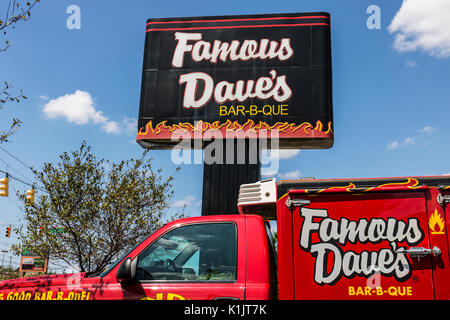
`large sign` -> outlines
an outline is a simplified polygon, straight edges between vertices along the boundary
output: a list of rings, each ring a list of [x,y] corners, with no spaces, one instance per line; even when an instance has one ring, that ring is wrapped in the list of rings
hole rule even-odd
[[[44,273],[44,275],[47,271],[48,264],[48,260],[42,257],[35,255],[22,255],[21,257],[20,264],[19,273],[22,278],[26,273]]]
[[[330,148],[333,143],[331,72],[330,18],[328,13],[292,13],[288,14],[150,19],[147,22],[137,140],[144,147],[161,148],[170,147],[180,139],[204,140],[210,138],[259,138],[269,136],[276,131],[281,148]]]

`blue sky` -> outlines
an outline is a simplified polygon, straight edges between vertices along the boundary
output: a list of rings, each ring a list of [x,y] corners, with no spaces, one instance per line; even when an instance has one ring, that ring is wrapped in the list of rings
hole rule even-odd
[[[325,11],[331,13],[332,29],[333,95],[335,143],[333,148],[325,150],[305,150],[283,153],[279,171],[271,174],[278,178],[314,177],[319,178],[375,177],[450,174],[448,141],[450,137],[449,120],[450,34],[438,25],[450,13],[444,0],[414,1],[402,7],[403,0],[375,1],[334,0],[222,1],[164,1],[42,0],[32,13],[32,20],[18,25],[8,34],[13,46],[0,55],[0,80],[6,80],[29,98],[19,104],[8,104],[0,113],[0,128],[5,129],[13,117],[21,119],[23,124],[10,143],[2,144],[3,148],[30,166],[40,169],[43,163],[56,161],[60,153],[76,149],[85,139],[99,157],[115,161],[140,155],[143,150],[135,141],[135,129],[132,125],[138,114],[146,18]],[[176,176],[174,206],[186,204],[186,213],[195,216],[201,212],[202,165],[184,165]],[[12,180],[12,197],[0,199],[0,249],[6,249],[16,239],[3,237],[7,224],[18,225],[21,214],[14,190],[24,190],[28,187]],[[46,113],[46,107],[51,101],[66,96],[82,98],[91,113],[83,119]],[[30,179],[32,175],[28,169],[0,149],[0,169],[14,173],[18,171]],[[170,151],[151,151],[155,167],[164,169],[164,174],[172,174],[177,166],[170,161]],[[66,22],[70,15],[65,10],[71,5],[77,5],[81,11],[81,29],[67,29]],[[381,29],[369,29],[366,23],[371,14],[366,11],[371,4],[380,7]],[[419,27],[431,21],[431,27],[425,30]]]

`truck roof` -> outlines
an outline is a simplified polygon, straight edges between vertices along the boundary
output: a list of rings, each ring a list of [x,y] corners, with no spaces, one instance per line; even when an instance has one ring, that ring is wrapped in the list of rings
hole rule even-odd
[[[378,178],[355,178],[333,179],[316,179],[294,180],[282,180],[277,182],[277,188],[278,198],[280,198],[291,190],[304,190],[311,193],[318,192],[333,188],[334,189],[339,188],[343,191],[363,191],[370,189],[389,186],[391,185],[400,187],[402,186],[413,189],[417,189],[423,187],[435,187],[441,189],[450,189],[450,176],[418,176],[416,177],[400,177]]]

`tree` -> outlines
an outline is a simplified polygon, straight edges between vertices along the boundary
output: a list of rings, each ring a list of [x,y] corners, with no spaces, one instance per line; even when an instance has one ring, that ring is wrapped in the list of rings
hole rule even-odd
[[[27,21],[31,16],[31,10],[40,0],[28,1],[9,0],[7,6],[5,1],[0,8],[4,12],[4,16],[0,16],[0,37],[2,37],[0,41],[0,52],[4,52],[11,46],[11,42],[6,38],[10,29],[15,29],[16,24],[22,21]],[[9,102],[19,102],[23,99],[28,99],[20,90],[17,94],[11,91],[12,87],[5,81],[0,90],[0,110],[3,110],[5,104]],[[21,124],[19,119],[14,118],[11,123],[10,127],[5,131],[0,131],[0,143],[7,142],[9,137],[17,131]]]
[[[154,171],[145,151],[139,159],[122,160],[116,163],[102,159],[98,161],[90,147],[84,141],[78,151],[61,154],[56,164],[45,163],[41,172],[34,170],[38,181],[42,186],[42,190],[36,198],[34,204],[25,206],[25,224],[17,230],[20,243],[12,247],[18,255],[24,247],[41,256],[64,262],[83,272],[98,271],[102,270],[121,254],[140,242],[164,224],[166,219],[182,217],[182,212],[169,217],[165,216],[173,191],[172,183],[173,176],[163,178],[161,169]],[[19,198],[26,203],[26,195],[18,193]]]
[[[10,90],[9,91],[10,87],[6,81],[0,92],[0,110],[2,110],[4,106],[5,103],[12,101],[20,102],[20,98],[24,99],[28,98],[22,94],[22,92],[16,95],[11,95]],[[0,131],[0,143],[7,142],[8,142],[9,137],[16,132],[19,127],[21,126],[21,121],[14,117],[9,128],[5,131]]]

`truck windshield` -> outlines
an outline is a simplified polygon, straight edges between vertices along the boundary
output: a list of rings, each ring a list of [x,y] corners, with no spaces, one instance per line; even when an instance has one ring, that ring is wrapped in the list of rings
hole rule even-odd
[[[168,232],[154,242],[138,256],[136,268],[136,281],[157,281],[161,280],[174,281],[218,281],[223,282],[236,281],[237,269],[237,229],[235,223],[200,223],[181,226]]]
[[[133,247],[117,260],[116,261],[111,263],[107,266],[99,273],[96,273],[90,275],[92,276],[96,276],[103,277],[106,275],[115,267],[127,256],[139,245],[142,243],[140,242],[139,242]]]

